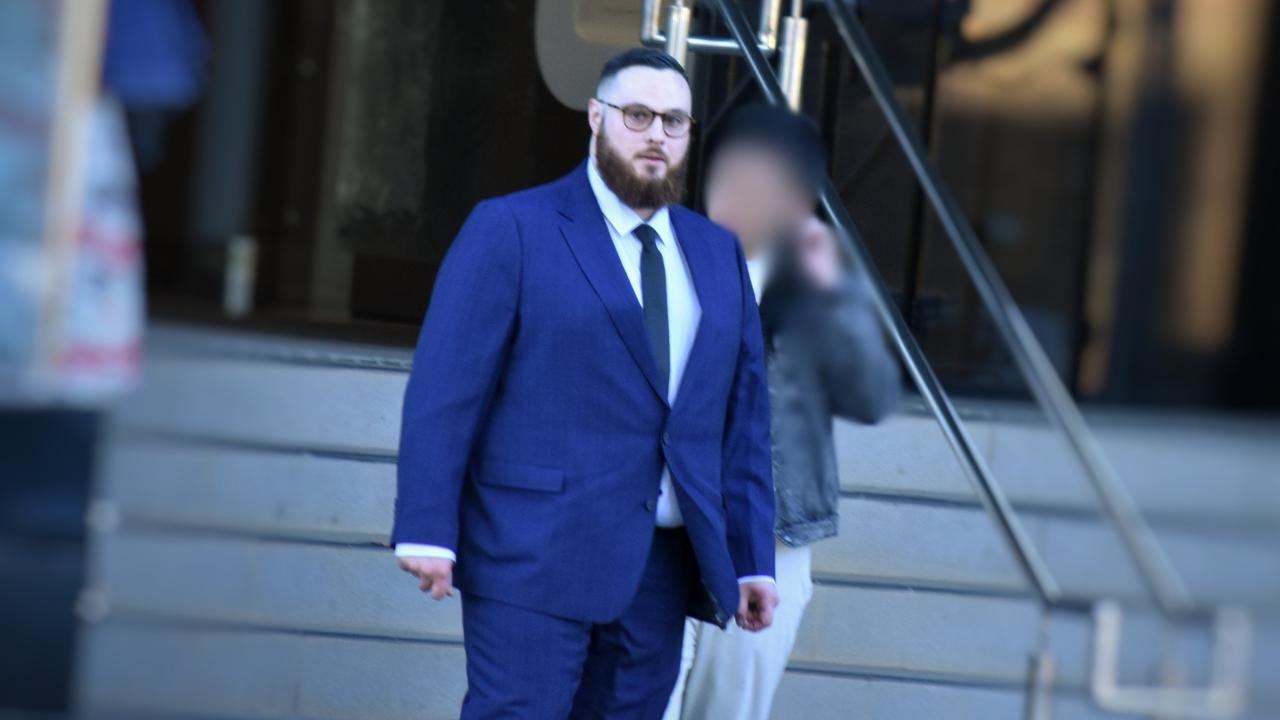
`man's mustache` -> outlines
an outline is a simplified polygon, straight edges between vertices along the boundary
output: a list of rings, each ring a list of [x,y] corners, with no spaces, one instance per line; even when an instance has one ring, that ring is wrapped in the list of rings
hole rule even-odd
[[[665,152],[655,149],[648,149],[640,152],[633,156],[634,159],[659,159],[668,164],[670,164],[669,159]]]

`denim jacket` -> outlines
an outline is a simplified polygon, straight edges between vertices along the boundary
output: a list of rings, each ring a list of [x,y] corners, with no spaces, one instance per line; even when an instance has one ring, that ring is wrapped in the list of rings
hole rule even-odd
[[[833,444],[833,415],[864,423],[875,423],[895,408],[900,390],[899,366],[889,351],[874,313],[869,285],[861,277],[846,275],[832,291],[816,291],[781,278],[768,284],[760,303],[766,338],[766,359],[770,404],[776,507],[776,537],[793,548],[838,534],[839,480]]]

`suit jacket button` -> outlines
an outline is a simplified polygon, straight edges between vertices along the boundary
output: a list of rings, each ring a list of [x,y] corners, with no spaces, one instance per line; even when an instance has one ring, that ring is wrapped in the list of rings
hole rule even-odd
[[[661,437],[661,441],[664,446],[669,444],[670,438],[669,433],[664,431]]]
[[[645,502],[644,506],[646,510],[651,512],[656,510],[657,503],[655,499],[649,499]]]

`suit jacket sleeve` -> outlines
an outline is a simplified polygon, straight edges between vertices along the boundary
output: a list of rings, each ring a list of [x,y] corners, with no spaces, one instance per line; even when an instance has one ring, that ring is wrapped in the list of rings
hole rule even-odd
[[[516,321],[520,279],[520,238],[513,214],[501,200],[484,201],[473,210],[449,250],[435,281],[430,303],[420,334],[403,404],[392,543],[413,543],[458,549],[459,499],[475,443],[505,364]]]
[[[723,444],[722,485],[725,505],[728,542],[738,577],[757,576],[774,576],[774,529],[775,503],[772,473],[769,408],[760,317],[741,247],[735,238],[733,244],[736,251],[741,299],[741,339],[728,406]]]

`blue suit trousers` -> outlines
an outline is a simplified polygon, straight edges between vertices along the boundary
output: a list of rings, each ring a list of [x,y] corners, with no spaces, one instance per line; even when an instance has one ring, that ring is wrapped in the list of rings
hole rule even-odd
[[[468,686],[461,717],[465,720],[559,720],[564,719],[655,720],[661,718],[678,672],[685,618],[698,583],[697,566],[687,534],[683,529],[656,529],[641,583],[630,605],[618,619],[605,623],[591,623],[563,618],[465,592],[462,599]]]

